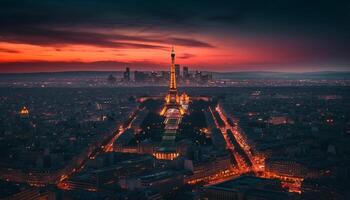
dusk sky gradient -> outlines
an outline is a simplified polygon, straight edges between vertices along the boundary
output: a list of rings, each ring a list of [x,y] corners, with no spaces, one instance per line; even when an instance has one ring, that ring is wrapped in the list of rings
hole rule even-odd
[[[0,73],[17,72],[78,71],[100,71],[123,70],[126,66],[140,70],[167,70],[170,62],[170,49],[173,44],[177,55],[177,63],[188,66],[192,69],[219,71],[288,71],[292,72],[350,70],[350,1],[300,0],[282,0],[278,1],[268,0],[187,1],[183,0],[164,1],[140,0],[13,0],[1,0],[0,5]]]

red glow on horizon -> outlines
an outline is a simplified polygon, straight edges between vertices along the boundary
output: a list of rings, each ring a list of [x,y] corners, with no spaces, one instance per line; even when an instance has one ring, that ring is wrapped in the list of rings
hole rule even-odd
[[[163,70],[168,68],[170,61],[169,56],[170,50],[170,46],[166,44],[149,43],[153,45],[163,46],[165,49],[159,48],[152,49],[142,48],[111,48],[88,45],[67,44],[65,45],[49,45],[45,46],[4,42],[0,42],[0,72],[27,72],[50,71],[98,71],[121,70],[128,64],[134,69]],[[182,66],[187,65],[192,69],[222,71],[239,71],[262,70],[295,71],[302,70],[303,66],[298,69],[281,69],[281,65],[305,61],[304,52],[297,47],[303,46],[302,42],[298,44],[288,41],[280,42],[276,39],[275,43],[271,40],[262,40],[242,38],[238,38],[218,39],[218,37],[211,37],[209,38],[201,38],[214,46],[210,47],[175,46],[176,50],[176,62]],[[37,63],[43,62],[46,63],[57,62],[90,64],[96,62],[116,62],[116,65],[110,66],[99,65],[81,66],[72,65],[68,66],[30,66],[24,67],[20,64],[32,62]],[[15,68],[10,68],[5,65],[8,63],[17,63]],[[288,47],[285,46],[287,42]],[[165,48],[169,46],[168,50]]]

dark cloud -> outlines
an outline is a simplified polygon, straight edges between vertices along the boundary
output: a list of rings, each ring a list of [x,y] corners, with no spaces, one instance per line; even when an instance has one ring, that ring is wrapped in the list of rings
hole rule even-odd
[[[43,29],[27,29],[19,31],[20,34],[14,34],[10,32],[7,33],[5,32],[0,33],[1,35],[0,41],[15,43],[23,43],[35,45],[42,45],[47,46],[49,45],[56,46],[74,44],[93,45],[102,47],[117,48],[163,48],[162,46],[156,45],[152,45],[136,43],[125,42],[119,41],[124,36],[116,36],[104,34],[85,32],[63,31]]]
[[[182,9],[176,10],[170,5],[161,1],[155,1],[154,3],[147,1],[115,1],[79,0],[71,1],[59,0],[34,1],[28,0],[19,1],[5,0],[1,2],[0,11],[0,41],[4,41],[16,43],[24,43],[38,45],[54,45],[83,44],[115,48],[154,48],[163,49],[162,45],[146,44],[144,42],[153,42],[162,43],[167,45],[171,44],[184,46],[203,47],[212,47],[212,45],[205,42],[190,38],[164,37],[152,37],[94,33],[95,29],[117,30],[121,30],[133,28],[142,29],[147,28],[164,30],[165,27],[186,27],[188,20],[194,14],[191,12],[181,12]]]
[[[207,0],[195,1],[179,0],[175,1],[153,0],[132,0],[126,1],[104,0],[47,0],[43,1],[23,0],[2,0],[0,7],[0,27],[14,34],[19,34],[18,27],[26,29],[49,27],[53,29],[59,27],[74,29],[81,27],[102,28],[147,28],[151,30],[172,30],[186,32],[191,31],[206,34],[202,31],[228,31],[232,30],[260,34],[281,32],[285,34],[306,33],[316,36],[326,36],[332,33],[344,37],[350,34],[350,2],[343,0],[334,1],[326,0],[285,0],[281,1],[269,0],[223,0],[215,1]]]
[[[182,59],[187,59],[195,57],[197,55],[185,53],[183,54],[182,54],[178,57]]]
[[[184,38],[169,38],[169,40],[167,40],[174,44],[184,46],[203,47],[214,47],[214,46],[208,43],[192,39]]]
[[[21,53],[19,51],[6,48],[0,48],[0,52],[11,53]]]
[[[88,25],[102,27],[118,27],[129,26],[136,27],[143,26],[172,28],[170,27],[197,28],[203,26],[209,26],[215,23],[224,23],[233,27],[248,26],[252,28],[265,26],[266,29],[290,26],[289,29],[297,27],[302,28],[313,27],[332,28],[336,27],[343,31],[349,31],[349,1],[341,0],[334,1],[326,0],[285,0],[281,1],[271,0],[221,0],[217,1],[207,0],[196,1],[180,0],[175,1],[153,0],[132,0],[126,1],[104,0],[47,0],[43,1],[23,0],[2,0],[0,10],[0,25],[19,27],[19,25],[32,26],[54,25],[61,26],[75,26]]]
[[[107,34],[88,32],[85,31],[55,30],[40,28],[33,28],[29,29],[17,28],[17,32],[21,34],[14,34],[12,31],[4,30],[0,33],[0,41],[15,43],[23,43],[35,45],[52,46],[58,46],[74,44],[91,45],[110,48],[138,48],[161,49],[167,49],[169,48],[161,45],[147,44],[145,43],[159,43],[168,45],[170,44],[183,46],[200,47],[214,47],[208,43],[194,39],[186,38],[175,38],[177,37],[168,38],[164,36],[132,36],[120,34]]]

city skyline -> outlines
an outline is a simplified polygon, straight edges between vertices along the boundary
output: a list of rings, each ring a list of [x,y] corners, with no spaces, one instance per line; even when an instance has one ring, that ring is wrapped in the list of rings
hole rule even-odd
[[[174,1],[154,0],[1,0],[0,8],[0,199],[15,200],[127,200],[228,200],[341,200],[350,199],[350,37],[350,1],[310,0],[265,0]]]
[[[122,71],[126,66],[138,70],[166,70],[169,65],[167,57],[172,44],[176,47],[178,54],[178,64],[188,66],[192,69],[204,71],[269,71],[292,72],[327,71],[349,71],[349,45],[348,2],[309,1],[259,2],[224,1],[213,3],[209,1],[194,2],[178,1],[171,4],[160,1],[152,3],[141,1],[124,2],[106,1],[84,1],[66,2],[51,0],[43,2],[23,1],[3,1],[0,10],[0,73],[17,72],[89,71]]]

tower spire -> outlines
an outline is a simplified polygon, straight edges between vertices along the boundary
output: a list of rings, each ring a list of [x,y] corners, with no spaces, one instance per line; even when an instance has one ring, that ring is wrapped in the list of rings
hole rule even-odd
[[[175,65],[175,55],[174,46],[172,46],[171,57],[171,63],[170,78],[170,91],[176,92],[177,88],[176,83]]]

